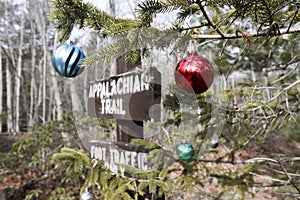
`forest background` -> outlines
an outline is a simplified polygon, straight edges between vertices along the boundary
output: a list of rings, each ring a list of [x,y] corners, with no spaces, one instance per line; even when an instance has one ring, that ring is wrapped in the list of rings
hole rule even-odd
[[[300,153],[300,118],[300,75],[299,71],[300,51],[300,4],[297,0],[219,1],[190,1],[186,0],[162,1],[122,1],[114,0],[88,3],[77,0],[43,0],[11,1],[1,0],[0,13],[1,17],[0,38],[0,116],[1,150],[0,189],[4,191],[7,199],[79,199],[80,194],[89,189],[97,199],[136,199],[140,198],[193,199],[299,199],[300,189],[299,159]],[[81,94],[77,90],[74,80],[61,77],[54,71],[51,61],[52,54],[58,43],[72,40],[89,55],[84,65],[91,68],[100,62],[109,61],[110,65],[97,65],[102,77],[108,77],[116,72],[111,58],[119,54],[120,44],[113,43],[110,39],[119,34],[132,31],[139,34],[122,35],[129,40],[139,35],[142,47],[148,39],[158,33],[167,36],[168,31],[181,35],[174,44],[172,38],[166,37],[164,42],[157,43],[154,50],[144,52],[149,57],[155,57],[155,53],[166,52],[164,63],[175,67],[183,55],[169,52],[175,44],[185,52],[190,37],[194,40],[202,51],[210,52],[214,55],[211,60],[217,67],[226,84],[224,92],[226,99],[222,107],[226,114],[226,121],[218,142],[218,147],[210,149],[205,156],[187,163],[178,160],[171,149],[165,149],[150,141],[144,143],[137,141],[137,145],[143,145],[152,150],[169,156],[172,161],[161,170],[154,170],[150,173],[138,172],[135,178],[118,176],[110,173],[99,163],[95,164],[77,135],[73,114],[86,109],[79,102]],[[169,95],[164,96],[162,104],[166,115],[165,129],[168,133],[180,126],[181,112],[174,97],[177,91],[171,88]],[[103,130],[113,131],[115,124],[108,120],[101,120],[100,125]],[[199,124],[208,125],[210,120],[202,112],[199,116]],[[140,61],[135,51],[128,54],[128,61]],[[208,106],[204,96],[199,96],[198,103],[204,108]],[[233,103],[238,103],[238,110],[232,107]],[[96,5],[105,12],[96,9],[91,5]],[[205,134],[205,127],[197,136]],[[105,49],[103,44],[112,44]]]

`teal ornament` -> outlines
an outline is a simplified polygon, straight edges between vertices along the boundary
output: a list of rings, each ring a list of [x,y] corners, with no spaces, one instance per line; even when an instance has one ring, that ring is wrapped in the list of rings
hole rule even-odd
[[[54,54],[53,53],[52,62],[53,66],[58,73],[62,76],[67,77],[74,77],[81,73],[83,70],[83,68],[80,68],[80,65],[85,56],[82,50],[78,47],[74,45],[68,44],[63,44],[57,48]]]
[[[185,161],[189,161],[193,158],[194,154],[194,150],[193,146],[187,143],[181,143],[183,144],[179,144],[176,148],[176,153],[179,159]]]

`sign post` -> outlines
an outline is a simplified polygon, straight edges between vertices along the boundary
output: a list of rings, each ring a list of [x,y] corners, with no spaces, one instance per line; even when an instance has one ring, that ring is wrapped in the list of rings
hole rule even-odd
[[[124,174],[125,170],[120,164],[126,164],[144,170],[148,170],[147,150],[143,149],[139,149],[134,145],[130,143],[131,139],[136,138],[144,139],[144,121],[160,121],[161,86],[161,74],[156,68],[151,67],[145,71],[132,70],[138,66],[130,64],[125,62],[125,56],[123,55],[117,59],[117,75],[101,81],[95,81],[89,84],[88,114],[92,117],[115,119],[117,124],[116,137],[117,141],[109,142],[103,142],[99,141],[91,147],[91,157],[103,161],[105,165],[113,171],[119,171]],[[153,198],[156,194],[150,194],[145,190],[145,198]],[[157,104],[160,106],[155,106]]]
[[[96,155],[102,153],[94,145],[94,157],[101,157],[104,162],[109,161],[106,166],[115,166],[112,168],[116,169],[115,165],[126,164],[131,159],[123,159],[122,155],[127,153],[129,155],[126,151],[137,151],[130,142],[132,138],[139,138],[144,139],[144,121],[160,121],[161,86],[161,74],[156,68],[152,67],[146,70],[137,69],[135,65],[130,65],[125,62],[125,57],[123,56],[117,59],[117,75],[107,78],[109,79],[91,82],[89,86],[88,115],[92,117],[101,118],[115,119],[117,124],[116,137],[116,141],[110,141],[110,145],[105,145],[105,156]],[[137,162],[147,162],[146,160],[139,157],[135,158],[134,154],[131,160],[135,160],[136,163],[131,166],[146,166],[146,163],[141,163],[137,164]],[[125,152],[116,153],[112,153],[114,146]],[[104,145],[102,141],[97,145]],[[143,167],[144,171],[148,167]],[[139,155],[138,151],[135,155]]]

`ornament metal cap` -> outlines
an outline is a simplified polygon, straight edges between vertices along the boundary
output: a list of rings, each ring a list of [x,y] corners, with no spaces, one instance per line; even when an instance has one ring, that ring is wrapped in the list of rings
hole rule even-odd
[[[189,40],[189,44],[187,48],[187,52],[190,53],[195,53],[196,51],[195,45],[193,40]]]
[[[82,193],[80,197],[80,200],[94,200],[94,196],[91,192],[85,191],[87,192]]]

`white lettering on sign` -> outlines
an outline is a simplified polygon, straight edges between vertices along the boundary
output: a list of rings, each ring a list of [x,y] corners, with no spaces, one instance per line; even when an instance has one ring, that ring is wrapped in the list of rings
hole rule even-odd
[[[106,147],[97,147],[93,145],[91,147],[91,157],[92,159],[96,159],[104,163],[105,166],[111,169],[111,171],[115,172],[119,171],[124,174],[125,168],[121,166],[122,164],[129,165],[133,167],[138,168],[145,171],[148,170],[147,159],[147,153],[136,152],[132,151],[126,151],[121,149],[111,148],[107,149]]]
[[[125,76],[115,77],[101,82],[97,82],[90,85],[89,90],[89,98],[97,98],[98,102],[100,102],[99,110],[102,115],[127,115],[124,104],[125,103],[123,99],[122,100],[122,95],[131,94],[148,90],[150,90],[150,82],[149,84],[150,79],[148,75],[143,73],[139,74],[134,73]]]
[[[105,99],[101,100],[101,114],[116,114],[125,115],[126,113],[126,112],[123,108],[123,99],[119,98],[117,99]]]
[[[149,76],[146,74],[140,74],[142,75],[137,74],[133,74],[115,79],[105,81],[97,83],[91,84],[89,90],[89,98],[108,98],[114,95],[120,95],[139,92],[143,91],[148,90],[150,89]]]

